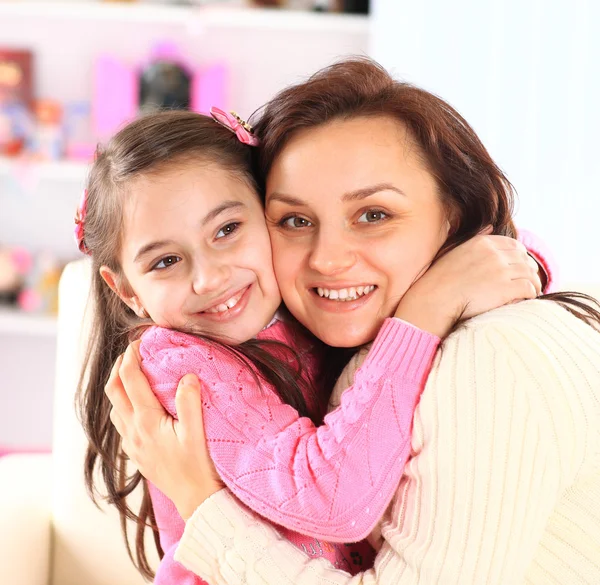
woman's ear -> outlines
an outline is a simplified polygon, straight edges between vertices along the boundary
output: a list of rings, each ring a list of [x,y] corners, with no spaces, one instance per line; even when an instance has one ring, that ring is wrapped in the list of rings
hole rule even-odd
[[[104,265],[100,267],[99,272],[102,278],[115,294],[132,310],[141,318],[147,318],[148,314],[141,303],[139,298],[122,280],[116,273],[107,266]]]

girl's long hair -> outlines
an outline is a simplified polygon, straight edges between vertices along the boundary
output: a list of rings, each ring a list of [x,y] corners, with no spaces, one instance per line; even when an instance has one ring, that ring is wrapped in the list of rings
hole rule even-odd
[[[148,579],[153,579],[153,571],[147,558],[144,543],[145,528],[151,527],[158,553],[162,556],[156,524],[146,483],[138,471],[129,476],[126,468],[127,458],[121,449],[121,440],[109,418],[111,406],[103,390],[114,362],[149,321],[138,318],[109,288],[100,275],[99,268],[106,265],[127,285],[118,261],[121,242],[123,208],[130,182],[140,176],[160,172],[169,164],[216,164],[256,190],[251,170],[250,148],[238,141],[235,135],[208,117],[188,112],[174,111],[149,115],[130,124],[115,136],[106,147],[98,149],[88,182],[87,213],[85,219],[85,245],[91,253],[92,266],[91,301],[93,305],[93,320],[90,339],[77,391],[78,412],[88,440],[88,446],[85,458],[85,484],[94,502],[104,498],[118,510],[129,555],[137,568]],[[301,414],[318,423],[326,406],[327,397],[319,395],[301,368],[302,357],[285,345],[277,342],[252,340],[232,348],[213,340],[206,340],[228,351],[246,367],[258,372],[257,377],[272,385],[283,401],[296,409]],[[141,507],[137,512],[130,508],[127,498],[142,482],[143,490]],[[126,529],[128,518],[137,523],[134,551]],[[290,321],[290,325],[299,342],[303,332]],[[102,490],[96,483],[98,470],[104,486]]]
[[[357,57],[345,60],[323,69],[304,82],[283,90],[253,115],[254,130],[262,145],[254,154],[255,178],[264,197],[267,176],[275,160],[294,135],[338,120],[348,120],[360,117],[390,117],[405,126],[418,146],[422,159],[436,180],[440,197],[447,211],[453,229],[437,257],[473,237],[490,224],[494,234],[516,237],[517,232],[512,220],[515,191],[508,179],[492,158],[470,125],[455,109],[442,99],[413,85],[395,80],[379,65],[370,59]],[[588,323],[600,325],[600,307],[594,299],[584,294],[560,292],[541,297],[556,302]],[[332,350],[328,365],[329,381],[335,380],[348,359],[348,351]]]

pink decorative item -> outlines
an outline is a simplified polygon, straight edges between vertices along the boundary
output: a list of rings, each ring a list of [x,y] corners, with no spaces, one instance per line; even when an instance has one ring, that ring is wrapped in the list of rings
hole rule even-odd
[[[234,132],[239,140],[243,143],[253,146],[258,146],[259,142],[257,138],[252,133],[252,127],[234,112],[228,113],[216,107],[211,107],[210,112],[211,116],[220,124]]]
[[[208,115],[213,105],[218,104],[222,105],[227,103],[227,89],[228,69],[225,64],[215,64],[215,65],[205,68],[200,75],[194,76],[192,88],[192,95],[191,110]]]
[[[85,232],[85,222],[87,211],[87,204],[88,190],[85,189],[75,216],[75,227],[74,232],[76,244],[81,252],[89,255],[91,254],[90,250],[86,247],[84,238]]]
[[[110,55],[105,55],[98,58],[96,62],[94,74],[93,100],[92,115],[94,133],[102,141],[106,141],[127,122],[132,120],[137,116],[138,102],[138,84],[134,70],[128,67]]]
[[[169,41],[157,43],[152,49],[147,60],[134,66],[123,63],[111,55],[101,55],[95,63],[92,111],[93,130],[96,137],[103,142],[136,117],[140,111],[152,111],[153,104],[159,107],[173,107],[171,100],[177,103],[183,102],[185,107],[200,113],[208,114],[212,104],[227,104],[226,94],[228,71],[226,64],[220,63],[200,68],[184,58],[176,45]],[[160,80],[153,84],[153,76],[149,73],[160,73],[162,68],[170,68],[170,73],[178,71],[181,84],[189,84],[186,101],[179,97],[184,89],[181,85],[174,94],[162,86]]]

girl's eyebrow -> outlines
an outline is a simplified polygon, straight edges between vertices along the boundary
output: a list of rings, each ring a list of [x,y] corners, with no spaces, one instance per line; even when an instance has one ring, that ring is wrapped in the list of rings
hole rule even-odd
[[[226,200],[216,207],[209,212],[202,220],[200,225],[204,226],[213,220],[217,217],[222,213],[231,209],[240,208],[246,208],[246,206],[243,202],[235,200]]]
[[[243,202],[234,200],[228,200],[223,202],[206,214],[206,215],[201,221],[201,226],[204,226],[214,220],[222,213],[229,210],[239,208],[246,208],[246,206]],[[175,244],[175,240],[161,240],[148,243],[139,249],[134,259],[134,263],[138,262],[149,253],[157,249]]]
[[[157,241],[151,242],[141,247],[138,251],[134,259],[134,263],[138,262],[145,256],[151,252],[162,247],[172,245],[175,243],[173,240],[161,240]]]
[[[388,190],[394,191],[401,195],[405,196],[405,194],[402,190],[390,183],[380,183],[370,186],[364,187],[345,193],[342,197],[342,201],[345,202],[361,200],[380,192]],[[278,201],[282,203],[294,206],[306,206],[307,203],[296,197],[277,192],[274,192],[268,196],[268,201]]]

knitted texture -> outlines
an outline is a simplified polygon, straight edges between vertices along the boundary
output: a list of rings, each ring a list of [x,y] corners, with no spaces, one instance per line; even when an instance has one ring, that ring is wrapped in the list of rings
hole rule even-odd
[[[317,428],[280,399],[265,382],[260,386],[251,369],[223,349],[186,334],[156,327],[144,333],[140,349],[143,369],[156,395],[168,412],[175,416],[175,393],[179,381],[186,373],[195,372],[202,381],[204,422],[210,453],[225,484],[244,502],[269,520],[290,530],[284,535],[302,549],[329,558],[335,566],[353,571],[369,564],[370,547],[351,549],[326,543],[359,541],[369,533],[390,502],[409,452],[412,415],[440,339],[395,319],[388,319],[384,324],[363,366],[356,372],[354,385],[345,392],[339,409],[326,417],[323,425]],[[152,485],[151,494],[163,549],[168,552],[176,545],[183,532],[184,525],[173,504]],[[288,343],[292,341],[285,323],[277,322],[258,336]],[[174,582],[169,567],[173,555],[169,552],[159,567],[156,583]],[[315,369],[307,348],[301,348],[303,364],[309,373]]]
[[[382,522],[383,544],[373,569],[353,577],[311,560],[284,541],[281,536],[223,489],[204,503],[189,521],[175,557],[191,570],[210,578],[213,585],[283,585],[305,583],[312,585],[406,584],[515,585],[597,585],[600,581],[600,357],[600,334],[553,302],[537,300],[507,306],[471,320],[447,338],[437,356],[415,414],[412,447],[413,452],[393,503]]]

